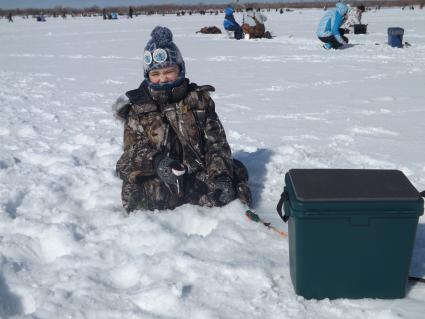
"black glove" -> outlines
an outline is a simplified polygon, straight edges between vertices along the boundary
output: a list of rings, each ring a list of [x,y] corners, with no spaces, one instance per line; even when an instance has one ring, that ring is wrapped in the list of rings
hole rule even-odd
[[[186,172],[186,167],[178,161],[167,156],[163,155],[159,155],[154,158],[154,168],[159,178],[172,189],[172,191],[182,196],[183,194],[183,177]]]
[[[235,199],[235,193],[233,185],[231,178],[227,175],[223,174],[216,177],[214,179],[211,186],[212,189],[210,193],[210,196],[215,203],[219,206],[223,206]]]

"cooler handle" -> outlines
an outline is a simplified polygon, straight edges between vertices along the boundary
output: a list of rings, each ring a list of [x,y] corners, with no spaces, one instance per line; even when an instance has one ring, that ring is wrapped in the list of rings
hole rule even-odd
[[[285,223],[289,220],[289,216],[287,215],[282,213],[282,209],[284,202],[289,200],[289,195],[287,191],[285,190],[286,191],[282,192],[281,196],[276,208],[278,213],[280,217]]]

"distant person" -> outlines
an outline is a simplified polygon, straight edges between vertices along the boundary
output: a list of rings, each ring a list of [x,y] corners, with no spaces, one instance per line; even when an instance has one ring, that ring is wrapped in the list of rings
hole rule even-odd
[[[260,12],[254,12],[252,7],[248,7],[246,10],[246,14],[244,16],[243,22],[242,29],[244,33],[249,35],[249,38],[260,38],[264,37],[265,33],[265,21],[267,21],[267,17]]]
[[[344,36],[344,29],[340,28],[348,11],[348,7],[345,3],[338,2],[336,4],[336,8],[326,11],[325,15],[321,19],[318,26],[316,33],[318,37],[324,44],[324,49],[338,49],[342,47],[348,43],[348,38]]]
[[[38,16],[36,17],[38,18],[36,18],[38,22],[46,22],[46,21],[45,17],[43,13],[42,13]]]
[[[224,12],[225,14],[225,18],[223,24],[225,30],[230,31],[234,31],[234,35],[235,39],[240,40],[243,36],[243,32],[241,27],[236,21],[233,15],[234,11],[234,9],[232,5],[230,5],[225,8]]]
[[[357,24],[361,24],[362,15],[365,11],[365,6],[362,4],[358,6],[350,8],[347,15],[346,14],[346,19],[342,25],[341,28],[346,29],[352,32],[354,29],[354,25]]]
[[[215,110],[215,104],[209,94],[215,89],[209,85],[198,86],[186,77],[184,60],[178,48],[173,41],[172,31],[165,27],[157,26],[153,30],[144,50],[143,59],[144,80],[138,89],[129,91],[114,104],[115,115],[124,122],[124,151],[116,166],[116,172],[123,181],[121,194],[124,208],[128,213],[137,209],[150,210],[172,209],[183,204],[190,204],[210,207],[223,206],[238,198],[246,205],[251,206],[251,194],[248,184],[248,171],[241,162],[233,159],[231,150],[226,138],[225,131]]]
[[[8,17],[8,22],[13,22],[12,12],[9,12]]]
[[[128,17],[132,19],[133,17],[134,10],[130,5],[129,10]]]
[[[105,20],[109,19],[108,18],[106,11],[106,9],[103,9],[102,12],[104,21]]]

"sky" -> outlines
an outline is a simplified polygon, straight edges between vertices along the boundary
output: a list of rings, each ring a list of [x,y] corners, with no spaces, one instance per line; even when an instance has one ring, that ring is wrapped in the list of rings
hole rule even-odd
[[[232,1],[226,0],[0,0],[0,9],[27,8],[51,8],[56,6],[75,7],[73,8],[89,7],[95,5],[100,7],[115,6],[144,5],[151,4],[178,3],[189,3],[193,4],[200,3],[226,3]],[[280,0],[280,2],[295,2],[295,0]],[[267,2],[266,0],[258,0],[255,2]],[[277,1],[279,0],[271,0],[269,2]],[[304,0],[297,0],[300,2]]]

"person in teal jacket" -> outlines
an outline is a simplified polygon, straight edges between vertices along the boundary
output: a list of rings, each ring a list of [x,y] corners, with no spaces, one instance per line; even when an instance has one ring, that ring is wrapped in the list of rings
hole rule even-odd
[[[343,3],[338,2],[335,9],[328,10],[322,18],[319,23],[316,33],[318,37],[321,41],[325,43],[324,46],[327,50],[331,48],[336,49],[340,48],[348,43],[348,39],[344,35],[344,30],[340,28],[344,21],[346,15],[348,11],[348,6]]]

